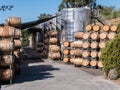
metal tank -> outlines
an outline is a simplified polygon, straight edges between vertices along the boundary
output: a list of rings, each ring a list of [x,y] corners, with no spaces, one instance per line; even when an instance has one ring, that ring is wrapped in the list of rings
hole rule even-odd
[[[81,7],[83,8],[66,8],[61,11],[62,13],[62,17],[61,17],[64,22],[65,37],[65,41],[69,41],[70,42],[75,40],[74,36],[75,32],[81,31],[82,32],[86,31],[85,30],[85,26],[90,23],[91,15],[91,13],[90,8],[86,7]]]

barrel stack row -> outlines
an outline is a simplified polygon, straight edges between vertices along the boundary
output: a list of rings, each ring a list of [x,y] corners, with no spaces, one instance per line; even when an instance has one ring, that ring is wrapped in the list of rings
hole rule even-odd
[[[62,52],[63,52],[63,62],[66,63],[72,63],[73,65],[74,57],[74,42],[70,42],[67,41],[63,42],[63,44],[64,48]]]
[[[21,36],[21,30],[14,28],[14,26],[17,27],[15,26],[20,26],[21,22],[21,19],[16,17],[11,17],[5,21],[5,26],[1,27],[0,28],[0,80],[4,82],[5,81],[10,81],[10,83],[13,79],[15,75],[20,69],[18,62],[20,63],[20,58],[19,54],[21,50],[21,46],[22,46],[21,40],[19,40]],[[9,26],[10,25],[12,26]]]
[[[50,35],[49,38],[49,55],[48,55],[50,59],[55,60],[59,60],[60,58],[60,47],[58,45],[58,40],[57,36],[58,34],[57,30],[50,30],[49,35]]]

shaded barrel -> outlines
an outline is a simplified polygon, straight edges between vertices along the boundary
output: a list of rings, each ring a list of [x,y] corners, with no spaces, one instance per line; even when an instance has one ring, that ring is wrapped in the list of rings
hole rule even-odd
[[[0,51],[7,52],[12,51],[14,48],[13,42],[12,42],[8,39],[3,39],[5,40],[0,40]]]
[[[5,27],[0,27],[0,37],[4,38],[8,37],[6,38],[13,37],[14,37],[14,33],[15,29],[13,27],[7,26],[3,26]]]
[[[74,65],[81,66],[83,59],[81,58],[75,58],[74,61]]]
[[[22,33],[20,29],[15,29],[14,36],[14,38],[20,38],[22,35]]]
[[[60,47],[56,45],[50,45],[49,48],[50,51],[54,52],[58,52],[60,49]]]
[[[50,38],[50,41],[49,42],[53,44],[56,44],[57,42],[57,38]]]
[[[75,34],[75,38],[80,39],[82,39],[83,35],[83,32],[76,32]]]
[[[57,31],[55,30],[51,30],[50,32],[50,36],[57,36]]]
[[[83,42],[79,40],[80,41],[74,41],[74,46],[78,48],[81,48],[83,43]]]
[[[13,70],[7,69],[1,69],[0,72],[0,80],[7,81],[11,79],[12,79],[14,73]]]
[[[0,58],[0,66],[3,67],[7,67],[11,65],[14,61],[13,56],[11,55],[1,55]]]
[[[21,25],[21,18],[19,17],[9,17],[8,19],[8,23],[10,26],[17,27]]]
[[[17,39],[14,39],[14,47],[17,48],[21,48],[22,47],[22,43],[21,40]]]

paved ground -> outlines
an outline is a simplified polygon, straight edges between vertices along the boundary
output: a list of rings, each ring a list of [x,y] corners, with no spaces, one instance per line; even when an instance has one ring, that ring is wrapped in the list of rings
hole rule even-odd
[[[49,60],[42,60],[39,55],[39,54],[34,51],[33,50],[30,54],[30,60],[26,60],[22,66],[22,71],[21,75],[16,77],[13,85],[2,85],[1,90],[120,90],[120,86],[119,86],[114,83],[107,80],[103,79],[99,71],[99,70],[94,71],[97,73],[93,73],[93,70],[84,69],[77,68],[71,65],[67,65],[62,63],[54,62],[54,63]],[[29,53],[29,50],[28,51]]]

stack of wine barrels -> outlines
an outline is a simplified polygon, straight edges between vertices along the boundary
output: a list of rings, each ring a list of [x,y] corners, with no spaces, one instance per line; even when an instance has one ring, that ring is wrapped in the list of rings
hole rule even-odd
[[[83,49],[82,51],[83,41],[82,40],[83,36],[83,32],[76,32],[75,35],[74,48],[75,48],[74,51],[74,55],[75,59],[74,57],[74,62],[73,62],[75,66],[81,66],[83,60],[82,57],[82,53]]]
[[[59,60],[60,58],[60,47],[57,45],[58,41],[57,34],[58,34],[57,30],[50,30],[49,35],[50,33],[49,44],[49,55],[48,55],[50,59],[55,60]]]
[[[17,37],[21,36],[21,31],[15,28],[14,29],[14,25],[16,27],[20,26],[21,22],[21,19],[16,17],[8,17],[10,18],[5,21],[5,26],[0,27],[0,79],[2,82],[9,81],[11,82],[9,83],[11,83],[15,75],[17,64],[16,66],[16,61],[14,53],[14,50],[19,47],[19,44],[21,47],[21,44],[18,43],[20,42],[16,40],[15,42],[14,38],[19,38]]]
[[[74,42],[72,42],[64,41],[63,44],[64,47],[62,53],[63,51],[63,62],[65,63],[69,63],[73,64],[74,62]]]

